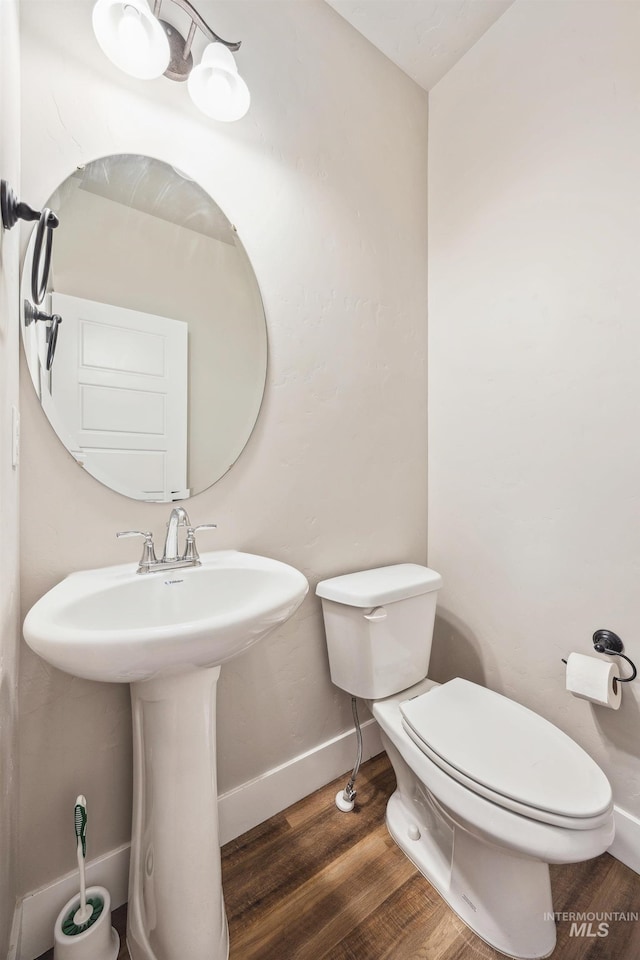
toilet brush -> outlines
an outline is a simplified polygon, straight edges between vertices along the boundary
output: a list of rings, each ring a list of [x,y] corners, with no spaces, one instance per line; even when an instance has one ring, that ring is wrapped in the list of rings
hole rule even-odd
[[[87,801],[82,795],[77,798],[74,809],[74,819],[77,859],[80,883],[80,894],[71,899],[59,913],[54,930],[54,960],[116,960],[119,948],[119,936],[110,924],[110,896],[106,889],[97,886],[87,889],[85,871],[87,810]]]
[[[86,850],[86,826],[87,822],[86,799],[81,795],[77,798],[74,810],[74,819],[77,853],[77,858],[80,881],[80,907],[62,928],[68,934],[80,933],[89,927],[95,909],[99,915],[102,909],[102,905],[94,902],[87,903],[86,892],[85,864]]]

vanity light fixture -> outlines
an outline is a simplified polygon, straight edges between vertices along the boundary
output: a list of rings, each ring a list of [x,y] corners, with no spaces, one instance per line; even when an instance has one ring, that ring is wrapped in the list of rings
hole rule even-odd
[[[214,33],[189,0],[169,0],[187,13],[191,21],[186,40],[175,27],[160,18],[161,0],[152,0],[152,10],[147,0],[97,0],[92,15],[94,33],[103,52],[121,70],[139,79],[152,79],[163,75],[174,81],[186,81],[191,98],[197,107],[210,118],[223,121],[235,121],[245,115],[250,105],[250,94],[246,84],[239,74],[232,51],[239,50],[240,42],[227,42]],[[201,63],[194,67],[191,49],[197,28],[210,41],[204,52]]]

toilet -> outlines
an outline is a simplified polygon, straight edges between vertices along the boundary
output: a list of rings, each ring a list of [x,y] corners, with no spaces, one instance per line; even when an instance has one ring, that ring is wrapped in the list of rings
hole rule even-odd
[[[557,941],[548,864],[579,862],[597,856],[610,846],[614,837],[612,793],[608,779],[590,756],[567,735],[531,710],[495,692],[458,677],[440,685],[427,678],[440,575],[418,564],[398,564],[320,581],[315,592],[321,597],[332,682],[352,695],[365,699],[380,727],[383,743],[395,771],[397,786],[387,805],[386,820],[391,836],[454,911],[480,937],[497,950],[512,958],[540,958],[550,955]]]

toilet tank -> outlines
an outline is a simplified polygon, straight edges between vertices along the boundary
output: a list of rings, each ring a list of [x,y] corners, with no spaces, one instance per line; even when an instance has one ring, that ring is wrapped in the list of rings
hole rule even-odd
[[[322,581],[317,585],[316,594],[321,597],[332,682],[351,694],[366,699],[380,699],[408,688],[427,676],[430,657],[437,596],[442,581],[439,573],[420,565],[407,563],[394,565],[345,575]]]

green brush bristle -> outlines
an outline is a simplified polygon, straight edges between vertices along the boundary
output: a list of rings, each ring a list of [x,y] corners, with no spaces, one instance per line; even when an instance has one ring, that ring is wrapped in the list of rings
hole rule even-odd
[[[79,903],[74,905],[62,922],[62,931],[65,936],[74,936],[82,933],[95,923],[101,914],[104,908],[104,901],[99,897],[88,897],[86,903],[92,907],[92,913],[89,919],[84,923],[78,925],[74,921],[74,917],[80,907]]]
[[[74,811],[74,817],[75,833],[76,837],[81,839],[82,845],[83,856],[86,856],[86,831],[87,815],[86,808],[80,804],[76,804]]]

